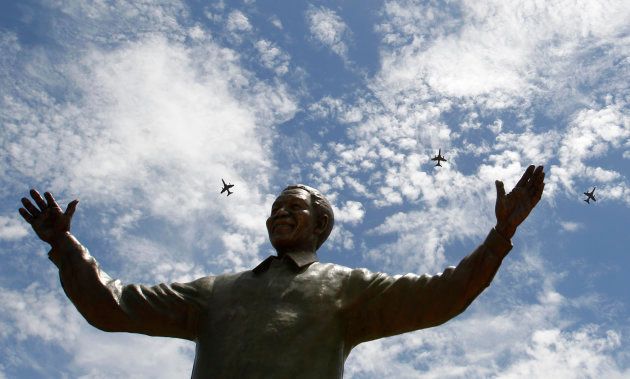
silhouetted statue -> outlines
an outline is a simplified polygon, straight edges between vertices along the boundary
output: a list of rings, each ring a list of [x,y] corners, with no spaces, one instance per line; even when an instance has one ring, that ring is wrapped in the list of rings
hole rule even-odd
[[[543,167],[530,166],[512,191],[506,195],[502,182],[497,181],[496,224],[483,243],[455,267],[448,267],[441,274],[392,276],[317,261],[316,251],[330,234],[334,221],[331,205],[318,191],[304,185],[288,186],[274,202],[266,224],[271,242],[278,255],[269,257],[252,270],[233,274],[205,277],[189,283],[160,284],[156,286],[125,285],[107,275],[88,252],[70,232],[70,226],[78,201],[72,201],[64,213],[49,192],[44,194],[44,200],[35,189],[30,192],[35,204],[25,198],[20,213],[41,239],[52,246],[49,256],[59,269],[63,290],[90,324],[105,331],[128,332],[188,339],[198,344],[192,378],[342,378],[345,361],[353,347],[363,342],[442,324],[462,312],[488,286],[505,256],[511,248],[510,238],[540,199],[545,185]]]

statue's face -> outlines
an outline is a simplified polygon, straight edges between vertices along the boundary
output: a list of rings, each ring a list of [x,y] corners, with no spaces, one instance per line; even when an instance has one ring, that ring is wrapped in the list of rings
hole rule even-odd
[[[315,216],[311,202],[311,197],[309,193],[302,189],[290,189],[282,193],[274,202],[271,210],[271,214],[266,223],[271,243],[279,253],[287,251],[312,251],[315,249],[314,242],[317,240],[314,231],[316,223]]]

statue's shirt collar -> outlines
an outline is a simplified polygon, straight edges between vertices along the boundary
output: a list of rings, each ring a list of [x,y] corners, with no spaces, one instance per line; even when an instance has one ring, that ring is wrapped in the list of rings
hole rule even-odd
[[[274,260],[279,260],[284,261],[292,267],[297,271],[298,271],[308,266],[313,263],[318,261],[317,256],[315,252],[298,252],[294,253],[288,253],[284,254],[281,258],[277,256],[270,256],[264,260],[257,266],[252,270],[256,274],[261,274],[268,270],[269,267]]]

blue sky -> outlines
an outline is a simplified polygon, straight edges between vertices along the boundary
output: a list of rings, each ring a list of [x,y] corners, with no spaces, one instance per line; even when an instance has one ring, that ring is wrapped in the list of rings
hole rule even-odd
[[[272,252],[263,224],[273,199],[286,184],[301,182],[320,189],[334,204],[337,223],[332,235],[319,252],[320,260],[395,274],[440,272],[473,250],[494,224],[495,179],[512,188],[528,164],[544,164],[548,177],[542,201],[513,238],[514,247],[489,288],[462,315],[439,327],[357,346],[346,363],[346,378],[600,377],[630,377],[630,304],[628,294],[630,202],[630,6],[624,1],[411,1],[267,2],[93,1],[42,1],[2,2],[0,6],[0,309],[0,378],[86,377],[187,378],[190,374],[195,347],[187,341],[101,332],[86,324],[62,293],[54,266],[46,258],[47,248],[18,216],[19,199],[32,187],[50,191],[63,203],[80,198],[72,230],[111,275],[131,284],[185,281],[206,275],[250,269]],[[221,177],[236,184],[234,196],[220,197]],[[429,159],[440,148],[449,162],[435,169]],[[581,193],[596,186],[597,203],[585,204]]]

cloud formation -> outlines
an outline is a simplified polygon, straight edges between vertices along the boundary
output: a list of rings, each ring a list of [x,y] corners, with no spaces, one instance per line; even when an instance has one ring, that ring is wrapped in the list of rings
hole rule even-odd
[[[345,22],[332,10],[324,7],[318,7],[310,6],[306,13],[306,17],[311,35],[316,41],[327,47],[344,61],[348,61],[348,48],[347,44],[351,34],[349,29]]]

